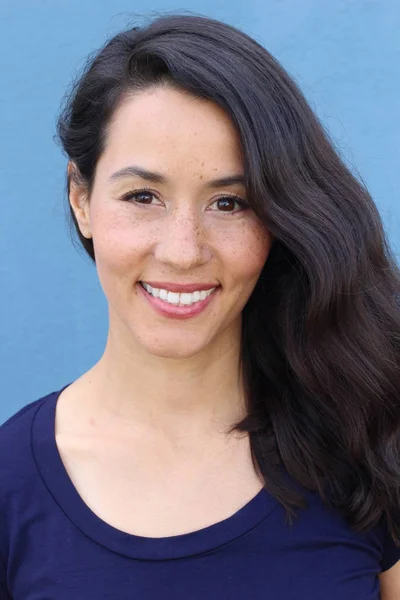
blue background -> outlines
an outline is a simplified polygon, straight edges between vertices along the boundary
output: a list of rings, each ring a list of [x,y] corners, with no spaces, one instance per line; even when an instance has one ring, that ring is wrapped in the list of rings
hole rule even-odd
[[[176,2],[159,1],[85,0],[2,0],[0,16],[0,291],[0,423],[24,405],[70,382],[92,366],[101,355],[105,344],[108,324],[106,302],[98,282],[95,267],[72,245],[66,220],[65,158],[54,141],[56,115],[71,78],[83,65],[87,55],[102,45],[105,39],[143,17],[166,11],[188,11],[218,18],[242,29],[254,37],[276,56],[298,83],[352,169],[366,182],[380,210],[390,242],[398,255],[400,245],[399,168],[400,160],[399,126],[400,60],[400,2],[396,0],[275,0],[186,1]]]

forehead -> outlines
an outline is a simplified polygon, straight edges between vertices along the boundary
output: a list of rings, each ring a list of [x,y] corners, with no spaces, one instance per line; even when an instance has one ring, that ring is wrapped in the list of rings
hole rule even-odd
[[[152,88],[125,99],[116,111],[109,125],[106,146],[101,161],[105,169],[121,167],[124,163],[139,162],[153,168],[163,168],[172,171],[192,166],[215,175],[216,171],[226,172],[242,170],[242,153],[239,135],[230,118],[222,108],[208,100],[200,99],[180,91],[165,86]]]

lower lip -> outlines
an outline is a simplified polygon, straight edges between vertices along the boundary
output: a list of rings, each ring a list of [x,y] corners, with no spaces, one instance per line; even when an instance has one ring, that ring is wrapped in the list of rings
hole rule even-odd
[[[139,282],[137,285],[144,297],[155,310],[166,317],[181,319],[186,319],[200,314],[212,301],[219,288],[216,288],[205,300],[201,300],[189,306],[180,306],[168,303],[167,302],[153,296],[146,291]]]

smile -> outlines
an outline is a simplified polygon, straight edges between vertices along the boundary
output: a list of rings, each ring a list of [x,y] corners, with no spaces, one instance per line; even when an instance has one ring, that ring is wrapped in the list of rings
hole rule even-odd
[[[144,282],[140,282],[143,288],[152,296],[175,306],[190,306],[206,299],[216,288],[214,287],[207,290],[200,290],[189,293],[185,292],[173,292],[165,289],[152,287],[148,284]]]
[[[173,289],[167,289],[153,285],[140,281],[137,285],[144,298],[157,313],[164,317],[172,319],[187,319],[198,316],[206,310],[210,303],[214,301],[219,294],[221,286],[219,285],[205,289],[209,286],[200,284],[196,285],[179,286],[176,284],[168,284],[168,287]],[[204,289],[196,289],[196,287],[201,287]],[[186,291],[179,291],[183,288]]]

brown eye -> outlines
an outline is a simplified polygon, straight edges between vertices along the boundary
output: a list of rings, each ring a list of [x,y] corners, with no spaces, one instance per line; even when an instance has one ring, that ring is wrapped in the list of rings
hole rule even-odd
[[[219,209],[225,212],[229,212],[235,208],[236,201],[232,198],[222,198],[217,201],[217,205]]]
[[[153,200],[156,198],[153,192],[145,190],[139,190],[137,191],[132,191],[127,193],[123,195],[121,199],[125,201],[133,201],[139,204],[144,205],[148,205],[152,204]]]
[[[136,201],[142,204],[149,204],[152,202],[153,198],[153,194],[152,194],[148,192],[139,192],[137,193],[132,195],[135,200]]]
[[[216,206],[211,210],[216,210],[217,212],[234,213],[238,212],[249,207],[246,202],[239,197],[231,196],[226,197],[220,198],[214,202],[211,206]]]

